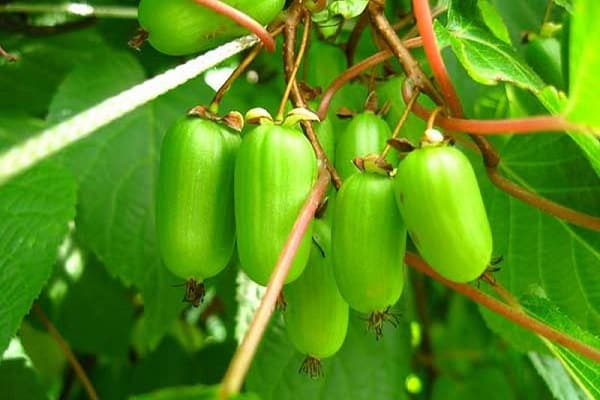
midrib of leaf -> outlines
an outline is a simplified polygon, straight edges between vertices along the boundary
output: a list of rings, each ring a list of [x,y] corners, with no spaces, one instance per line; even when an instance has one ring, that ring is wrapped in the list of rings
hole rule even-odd
[[[561,352],[562,351],[568,352],[568,350],[560,349],[550,341],[544,338],[540,337],[540,338],[555,357],[560,360],[561,363],[570,376],[577,384],[580,389],[586,394],[588,398],[593,399],[599,398],[593,395],[589,388],[594,387],[594,383],[590,381],[587,377],[587,375],[584,371],[579,371],[578,368],[567,358],[562,355]],[[590,385],[586,385],[581,379],[585,379]],[[580,372],[579,375],[576,371]]]

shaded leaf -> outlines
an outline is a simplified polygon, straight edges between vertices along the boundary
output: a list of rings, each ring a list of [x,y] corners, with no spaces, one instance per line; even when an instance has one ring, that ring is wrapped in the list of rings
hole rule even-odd
[[[24,359],[11,359],[0,362],[0,388],[2,388],[2,397],[6,399],[25,400],[42,400],[49,399],[34,370],[26,365]]]

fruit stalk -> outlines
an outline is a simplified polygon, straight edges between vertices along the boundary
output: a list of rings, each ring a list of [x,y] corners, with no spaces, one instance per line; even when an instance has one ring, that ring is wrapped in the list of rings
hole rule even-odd
[[[302,208],[296,220],[271,276],[265,293],[251,323],[250,327],[232,359],[223,379],[220,392],[220,398],[224,400],[230,395],[239,393],[245,377],[267,326],[297,250],[319,204],[327,189],[330,179],[330,175],[324,166],[320,165],[317,181]]]

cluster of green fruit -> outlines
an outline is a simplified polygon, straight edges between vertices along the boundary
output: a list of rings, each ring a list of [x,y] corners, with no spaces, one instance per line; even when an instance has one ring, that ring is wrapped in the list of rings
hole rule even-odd
[[[380,336],[384,321],[396,322],[388,310],[401,296],[405,280],[404,259],[407,231],[423,258],[445,278],[458,282],[467,282],[478,278],[489,264],[492,250],[491,232],[474,172],[467,158],[457,149],[447,144],[438,131],[428,131],[420,147],[400,157],[391,153],[386,160],[397,167],[392,173],[379,167],[381,156],[366,156],[358,169],[352,162],[355,158],[380,152],[391,134],[386,122],[370,111],[356,115],[334,144],[331,122],[326,121],[318,126],[319,136],[344,181],[340,191],[332,194],[329,207],[322,218],[315,219],[304,235],[287,277],[284,295],[287,305],[285,320],[290,339],[299,350],[309,356],[304,366],[309,374],[317,370],[318,359],[331,356],[340,348],[345,338],[350,307],[369,316],[370,327]],[[161,153],[157,213],[157,230],[161,254],[166,265],[174,274],[195,284],[218,273],[229,263],[236,242],[241,269],[256,283],[266,285],[299,212],[308,196],[317,176],[317,160],[311,144],[295,124],[276,124],[265,118],[262,124],[244,134],[243,138],[220,122],[190,115],[176,123],[164,137]]]

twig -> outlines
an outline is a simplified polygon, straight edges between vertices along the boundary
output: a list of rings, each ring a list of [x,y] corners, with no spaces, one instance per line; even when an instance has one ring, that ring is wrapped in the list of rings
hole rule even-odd
[[[304,29],[302,39],[298,53],[292,69],[290,73],[287,77],[287,83],[276,116],[276,120],[282,120],[285,107],[289,97],[291,91],[296,81],[296,76],[301,63],[303,59],[304,53],[307,47],[308,40],[311,29],[311,21],[310,17],[305,18]]]
[[[471,286],[466,284],[455,283],[444,278],[436,272],[419,257],[413,253],[407,252],[405,258],[407,264],[469,298],[496,313],[524,328],[561,345],[590,359],[600,363],[600,350],[590,346],[526,314],[522,311],[511,307],[502,302]]]
[[[269,280],[268,285],[248,330],[243,340],[234,355],[226,372],[221,385],[220,398],[227,399],[229,395],[233,395],[239,393],[244,380],[253,358],[273,312],[278,298],[291,265],[306,230],[312,219],[329,184],[330,176],[325,167],[321,164],[317,181],[311,193],[301,209]]]
[[[257,40],[253,34],[235,40],[208,52],[181,65],[118,94],[48,129],[1,154],[0,155],[0,185],[12,177],[20,173],[49,156],[61,150],[74,142],[83,138],[111,122],[168,91],[177,87],[228,58],[255,44]]]
[[[301,16],[305,15],[305,18],[310,18],[309,14],[304,14],[304,10],[302,2],[297,1],[292,4],[288,10],[284,32],[283,57],[286,81],[289,81],[293,76],[293,68],[295,61],[295,49],[297,29]],[[341,179],[339,175],[325,153],[321,145],[310,121],[302,121],[301,125],[315,152],[318,159],[322,161],[328,170],[334,185],[337,190],[341,185]],[[295,107],[306,107],[306,103],[298,87],[297,82],[293,79],[291,96],[292,102]]]
[[[365,10],[360,16],[355,25],[346,43],[345,48],[346,59],[347,63],[347,67],[351,67],[354,63],[354,58],[355,52],[361,36],[365,28],[368,26],[369,18],[367,11]]]
[[[94,388],[85,371],[70,348],[68,344],[45,314],[41,307],[35,303],[32,309],[36,315],[46,328],[51,336],[56,342],[69,361],[72,367],[87,393],[88,397],[92,400],[97,400],[98,396]]]
[[[441,92],[452,114],[459,117],[463,115],[461,104],[444,64],[443,60],[436,44],[432,20],[432,15],[428,0],[413,0],[413,10],[420,36],[423,40],[423,47],[433,74],[441,89]]]
[[[275,41],[269,32],[257,21],[243,12],[219,0],[194,0],[195,2],[208,8],[232,20],[253,33],[261,40],[267,50],[271,52],[275,52]]]
[[[6,51],[0,46],[0,57],[2,57],[11,62],[17,61],[18,57],[14,55],[9,53]]]
[[[260,42],[250,51],[222,85],[214,95],[209,107],[211,111],[216,113],[219,105],[223,97],[235,81],[248,67],[260,53],[264,46],[263,42]],[[281,33],[284,25],[281,24],[272,30],[269,30],[270,34],[274,37]]]
[[[444,104],[444,99],[440,94],[429,78],[425,74],[415,59],[404,45],[393,29],[383,12],[384,3],[380,0],[370,0],[368,8],[372,26],[375,30],[385,41],[394,55],[398,58],[406,74],[414,83],[418,87],[424,92],[431,97],[434,102],[438,104]]]
[[[411,112],[412,108],[416,101],[420,92],[419,92],[418,88],[414,92],[412,96],[407,103],[404,111],[397,123],[392,134],[391,139],[397,138],[399,134],[402,127],[405,123],[409,116]],[[383,161],[387,156],[391,148],[391,146],[388,141],[382,153],[379,158]]]

